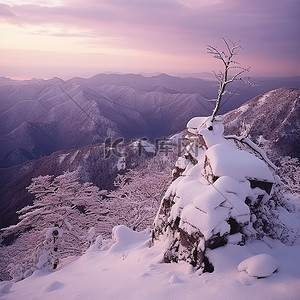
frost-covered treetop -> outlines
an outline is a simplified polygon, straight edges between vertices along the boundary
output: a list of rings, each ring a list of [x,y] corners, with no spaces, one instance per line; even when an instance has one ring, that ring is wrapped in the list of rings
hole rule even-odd
[[[254,155],[246,151],[237,148],[232,140],[227,140],[223,135],[224,131],[224,127],[221,121],[215,120],[212,124],[211,118],[203,117],[195,117],[188,122],[187,127],[188,131],[194,134],[197,134],[202,136],[208,149],[205,154],[209,160],[212,170],[215,176],[229,176],[239,180],[250,179],[272,182],[274,182],[273,176],[270,170],[265,163]]]

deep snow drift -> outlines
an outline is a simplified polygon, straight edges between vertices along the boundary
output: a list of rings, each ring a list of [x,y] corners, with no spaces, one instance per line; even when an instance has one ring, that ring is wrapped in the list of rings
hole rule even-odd
[[[89,249],[85,255],[61,267],[56,271],[52,272],[44,271],[37,271],[30,277],[17,283],[5,282],[0,283],[1,299],[52,299],[166,299],[284,299],[300,299],[300,240],[292,246],[286,246],[277,241],[266,239],[262,241],[248,242],[245,246],[229,245],[209,251],[209,257],[216,267],[214,273],[204,273],[200,275],[192,266],[184,262],[167,264],[162,262],[163,241],[149,248],[149,232],[135,232],[124,226],[117,226],[113,232],[113,240],[102,242],[101,251],[95,246]],[[251,258],[239,269],[255,269],[259,263],[259,273],[270,272],[270,268],[274,267],[274,263],[278,263],[278,270],[270,276],[259,279],[250,275],[245,271],[239,271],[238,266],[246,259]],[[271,255],[273,260],[260,262],[261,256],[254,257],[259,254],[265,254],[264,257]]]

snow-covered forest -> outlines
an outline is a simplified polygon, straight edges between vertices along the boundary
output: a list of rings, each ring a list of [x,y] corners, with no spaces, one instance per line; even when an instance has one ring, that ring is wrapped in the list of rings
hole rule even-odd
[[[113,227],[122,224],[134,230],[143,231],[151,226],[163,195],[166,190],[171,178],[171,165],[171,161],[164,159],[164,164],[160,167],[155,163],[147,162],[143,165],[122,175],[118,175],[115,180],[115,189],[111,191],[101,190],[90,183],[80,183],[77,171],[67,172],[54,178],[50,176],[40,176],[32,179],[32,183],[27,190],[35,196],[34,204],[25,207],[18,212],[20,221],[17,225],[13,225],[3,230],[2,241],[6,246],[0,248],[2,258],[1,263],[2,275],[7,266],[12,277],[19,280],[31,275],[33,271],[47,266],[48,270],[55,269],[61,260],[69,257],[82,255],[99,235],[110,239]],[[57,253],[53,253],[53,248],[57,248]],[[57,235],[53,237],[53,231]]]

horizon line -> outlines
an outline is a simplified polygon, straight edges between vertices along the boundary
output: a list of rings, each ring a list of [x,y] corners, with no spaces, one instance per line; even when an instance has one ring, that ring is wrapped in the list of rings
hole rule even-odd
[[[17,76],[8,76],[4,75],[0,76],[2,78],[11,80],[16,81],[24,81],[43,80],[45,81],[54,79],[56,78],[64,81],[68,81],[77,78],[85,79],[89,79],[99,75],[122,75],[120,76],[132,75],[141,76],[150,78],[153,77],[157,77],[163,75],[171,77],[185,78],[189,78],[200,79],[210,81],[216,81],[214,74],[209,72],[186,72],[172,73],[174,74],[163,72],[132,72],[104,71],[106,72],[95,73],[94,75],[86,76],[76,75],[71,77],[63,76],[61,77],[57,76],[43,77]],[[263,79],[261,78],[283,79],[296,78],[300,77],[300,73],[299,75],[282,76],[278,76],[258,75],[250,76],[250,78],[256,78]]]

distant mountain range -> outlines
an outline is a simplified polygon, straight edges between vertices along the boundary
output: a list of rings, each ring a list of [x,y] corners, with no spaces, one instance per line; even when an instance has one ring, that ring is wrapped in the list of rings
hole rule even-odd
[[[196,78],[185,78],[173,77],[165,74],[149,77],[131,74],[124,75],[108,74],[100,74],[88,79],[76,78],[65,81],[58,78],[47,80],[35,79],[24,81],[16,81],[6,78],[0,78],[0,168],[12,166],[62,150],[76,149],[90,144],[102,142],[109,137],[113,138],[122,137],[127,141],[139,137],[146,137],[151,140],[168,135],[185,128],[187,121],[194,116],[205,116],[210,114],[214,104],[207,100],[214,98],[217,90],[217,85],[215,81]],[[240,93],[231,98],[222,105],[220,112],[224,113],[239,106],[252,97],[278,87],[300,87],[300,77],[277,79],[268,78],[252,79],[258,86],[250,87],[238,82],[232,85],[232,91]]]
[[[209,114],[212,104],[196,92],[194,80],[184,80],[164,75],[148,78],[138,75],[98,75],[88,79],[76,78],[66,81],[56,78],[49,80],[35,80],[16,83],[5,80],[0,87],[0,142],[2,146],[0,150],[0,167],[6,167],[18,164],[47,155],[60,150],[76,149],[83,146],[103,141],[109,137],[113,138],[122,137],[128,141],[134,138],[146,136],[150,139],[164,136],[183,128],[188,119],[196,115]],[[173,90],[176,86],[179,90]]]
[[[78,170],[83,181],[90,181],[103,189],[112,189],[114,179],[118,171],[118,157],[114,156],[104,159],[104,141],[109,137],[113,140],[122,136],[127,142],[137,137],[153,139],[170,135],[184,129],[189,119],[195,116],[205,116],[210,115],[214,104],[205,98],[213,98],[216,90],[216,82],[193,78],[179,78],[162,74],[158,76],[146,77],[139,75],[113,75],[101,74],[88,79],[76,78],[66,81],[56,78],[45,80],[14,81],[6,78],[0,78],[0,215],[0,228],[16,222],[17,218],[16,211],[26,205],[31,203],[32,199],[25,189],[30,183],[33,177],[50,174],[57,176],[68,170]],[[295,88],[283,88],[269,92],[270,86],[278,87],[281,79],[255,79],[261,86],[252,88],[238,83],[232,87],[241,95],[233,97],[222,108],[221,112],[225,113],[233,106],[241,107],[224,115],[227,133],[239,133],[242,121],[252,125],[251,135],[254,139],[261,135],[268,140],[269,146],[274,148],[281,155],[299,156],[299,118],[299,90]],[[283,80],[281,86],[300,87],[300,77]],[[138,158],[135,149],[130,149],[127,166],[132,167],[132,157]],[[245,103],[254,92],[263,89],[264,82],[267,90],[260,95]]]

